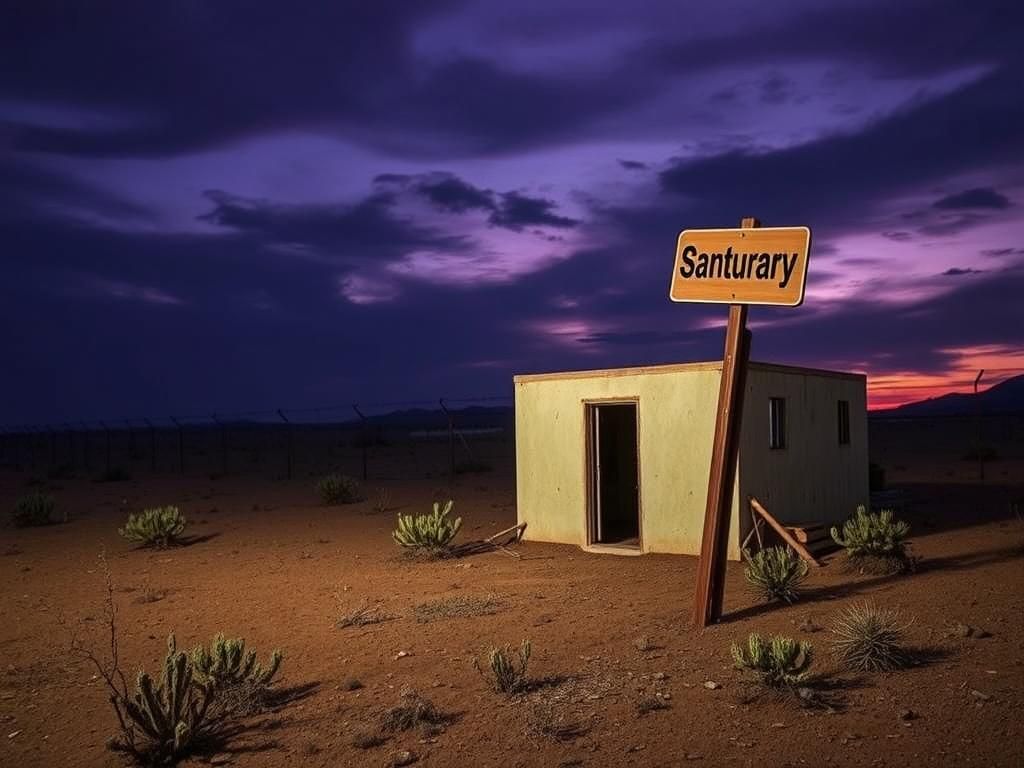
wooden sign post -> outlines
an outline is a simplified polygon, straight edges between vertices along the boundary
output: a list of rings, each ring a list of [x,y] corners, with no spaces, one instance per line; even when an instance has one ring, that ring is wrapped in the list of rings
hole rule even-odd
[[[694,609],[694,625],[702,628],[721,619],[725,570],[746,373],[750,347],[750,332],[745,328],[749,303],[797,306],[803,301],[811,232],[806,227],[763,229],[755,218],[743,218],[739,230],[688,230],[680,233],[670,293],[672,301],[730,303],[720,386]]]

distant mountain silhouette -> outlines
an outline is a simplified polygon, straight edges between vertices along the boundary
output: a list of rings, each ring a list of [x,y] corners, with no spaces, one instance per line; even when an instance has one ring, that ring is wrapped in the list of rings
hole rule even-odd
[[[895,408],[871,412],[872,415],[891,416],[939,416],[972,415],[978,413],[979,403],[982,413],[992,414],[997,413],[1024,412],[1024,374],[1008,379],[978,393],[976,401],[974,393],[951,393],[938,397],[910,403]]]

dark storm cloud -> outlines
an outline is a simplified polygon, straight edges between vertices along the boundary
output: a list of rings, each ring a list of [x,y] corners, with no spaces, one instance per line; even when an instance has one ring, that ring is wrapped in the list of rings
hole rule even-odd
[[[460,213],[469,210],[478,210],[493,211],[496,207],[493,193],[488,190],[483,190],[453,175],[440,175],[439,177],[422,180],[416,186],[416,190],[436,206],[444,210]]]
[[[490,225],[516,231],[532,226],[567,229],[577,225],[578,221],[556,213],[557,205],[555,201],[515,191],[496,193],[492,190],[479,188],[453,174],[442,172],[416,175],[381,174],[376,177],[375,181],[386,186],[390,185],[410,190],[422,196],[438,209],[451,213],[463,213],[476,210],[490,213],[486,219]]]
[[[457,250],[463,246],[462,238],[443,234],[435,230],[414,224],[396,213],[394,196],[380,192],[351,205],[285,205],[259,200],[250,200],[212,189],[204,193],[214,205],[213,209],[202,216],[203,220],[256,237],[267,243],[310,245],[331,253],[337,253],[364,259],[390,254],[396,256],[410,248],[427,247]]]
[[[646,44],[637,54],[667,71],[689,71],[738,66],[754,60],[760,64],[799,60],[836,60],[864,65],[886,77],[912,76],[946,71],[959,66],[985,64],[999,60],[1019,60],[1018,30],[1024,18],[1021,5],[1011,0],[992,0],[975,4],[966,13],[960,0],[920,0],[916,2],[832,5],[778,16],[777,22],[748,27],[738,25],[735,32],[694,41],[676,37]],[[841,69],[834,70],[832,77],[842,77]]]
[[[946,196],[933,203],[933,208],[948,210],[973,209],[993,209],[1000,210],[1008,208],[1011,204],[1009,198],[991,188],[984,187],[982,188],[975,188]]]
[[[559,228],[571,228],[579,223],[575,220],[555,213],[556,205],[554,201],[525,195],[517,192],[508,192],[500,195],[500,202],[497,210],[490,216],[489,221],[494,225],[518,231],[527,226],[547,226]]]
[[[857,134],[831,136],[769,153],[732,152],[704,159],[677,162],[659,175],[664,191],[697,199],[689,208],[700,222],[725,222],[751,211],[772,222],[820,221],[833,227],[859,224],[872,204],[899,190],[970,169],[1015,161],[1024,154],[1024,101],[1005,98],[1007,93],[1018,85],[1021,71],[1006,67],[950,94],[876,122]]]
[[[956,267],[948,269],[941,274],[944,276],[961,276],[979,274],[983,273],[985,271],[971,268],[954,268]]]
[[[29,218],[42,221],[60,215],[67,216],[73,214],[107,216],[124,221],[140,221],[150,218],[150,212],[142,206],[67,176],[21,161],[13,156],[5,158],[0,157],[0,220]]]
[[[617,161],[621,167],[627,170],[646,170],[649,166],[645,163],[640,161],[625,159],[621,159]]]

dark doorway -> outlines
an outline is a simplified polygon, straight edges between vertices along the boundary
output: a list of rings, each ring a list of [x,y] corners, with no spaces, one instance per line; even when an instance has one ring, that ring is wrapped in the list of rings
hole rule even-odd
[[[619,403],[590,404],[587,408],[588,424],[589,538],[591,544],[607,544],[640,547],[638,451],[637,434],[637,406],[635,402]]]

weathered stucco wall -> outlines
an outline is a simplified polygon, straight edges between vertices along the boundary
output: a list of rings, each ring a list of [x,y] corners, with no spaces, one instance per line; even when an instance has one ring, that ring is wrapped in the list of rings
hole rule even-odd
[[[527,522],[526,539],[587,545],[585,402],[615,399],[638,399],[639,465],[641,520],[641,546],[643,551],[688,554],[699,554],[721,367],[721,362],[580,373],[516,377],[515,386],[518,521]],[[738,558],[737,514],[739,494],[735,494],[730,557]]]
[[[850,516],[858,505],[869,502],[866,400],[866,379],[862,376],[775,369],[765,365],[754,365],[748,373],[741,438],[739,473],[742,498],[754,495],[779,521],[791,523],[809,521],[838,522]],[[769,400],[772,396],[786,399],[786,448],[774,449],[769,448]],[[838,442],[838,400],[848,400],[850,417],[850,443],[843,446]],[[744,506],[741,522],[741,536],[749,530],[750,517]]]

